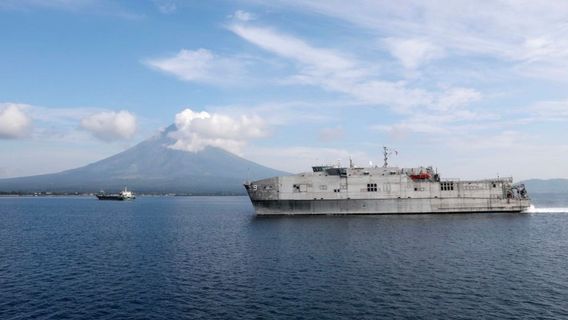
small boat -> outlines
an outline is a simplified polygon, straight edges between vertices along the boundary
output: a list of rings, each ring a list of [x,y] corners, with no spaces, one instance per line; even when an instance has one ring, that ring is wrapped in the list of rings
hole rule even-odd
[[[101,193],[96,194],[96,197],[100,200],[115,200],[120,201],[127,200],[131,200],[135,199],[135,198],[134,194],[125,187],[124,190],[117,194],[107,194],[103,191],[101,191]]]

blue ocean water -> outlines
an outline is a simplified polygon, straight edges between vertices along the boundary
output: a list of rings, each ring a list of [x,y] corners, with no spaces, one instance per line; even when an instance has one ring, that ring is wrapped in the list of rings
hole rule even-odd
[[[568,209],[551,209],[552,205],[568,207],[564,196],[540,198],[533,213],[515,214],[485,214],[298,217],[256,218],[246,197],[141,197],[131,202],[98,201],[92,198],[0,198],[0,319],[270,319],[283,318],[306,319],[375,319],[380,318],[451,319],[551,319],[568,318]]]

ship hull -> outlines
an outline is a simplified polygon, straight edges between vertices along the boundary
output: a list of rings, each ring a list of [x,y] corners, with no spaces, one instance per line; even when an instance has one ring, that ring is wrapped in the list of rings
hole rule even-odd
[[[314,172],[308,172],[287,176],[269,178],[246,183],[244,186],[258,215],[321,215],[416,214],[518,212],[526,210],[530,205],[530,200],[523,186],[514,186],[512,178],[503,178],[476,180],[440,179],[431,168],[402,169],[391,167],[348,168],[332,167],[314,167]]]
[[[124,201],[125,199],[124,197],[117,195],[97,195],[97,198],[100,200],[120,201]]]
[[[99,200],[103,200],[118,201],[133,200],[136,198],[134,197],[126,197],[119,195],[96,195]]]
[[[257,215],[370,215],[393,214],[432,214],[455,213],[481,213],[504,212],[522,212],[530,206],[530,201],[523,199],[488,199],[484,198],[474,199],[457,198],[451,199],[428,198],[424,199],[355,199],[311,200],[251,200]]]

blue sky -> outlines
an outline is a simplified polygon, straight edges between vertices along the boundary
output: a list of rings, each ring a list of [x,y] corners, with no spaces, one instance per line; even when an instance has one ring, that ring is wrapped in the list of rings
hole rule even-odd
[[[380,163],[383,144],[400,151],[391,163],[402,166],[433,165],[446,177],[476,178],[513,175],[517,179],[568,177],[566,130],[568,117],[568,3],[563,1],[453,1],[449,4],[432,1],[323,1],[301,0],[186,1],[3,0],[0,6],[0,178],[53,172],[84,165],[122,151],[173,123],[178,126],[173,147],[195,153],[209,145],[225,148],[248,159],[282,170],[301,171],[316,163],[346,162],[350,155],[357,164]]]

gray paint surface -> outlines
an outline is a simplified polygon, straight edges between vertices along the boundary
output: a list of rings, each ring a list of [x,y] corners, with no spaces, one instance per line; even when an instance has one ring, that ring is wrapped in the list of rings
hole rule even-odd
[[[393,167],[383,168],[341,168],[341,173],[331,170],[316,172],[308,172],[295,175],[270,178],[251,182],[245,185],[257,215],[290,214],[371,214],[428,213],[489,212],[520,212],[531,206],[528,197],[515,193],[512,178],[501,178],[482,180],[470,180],[462,181],[457,179],[443,180],[434,175],[430,168],[419,168],[401,169]],[[418,173],[428,173],[428,178],[415,178]]]

